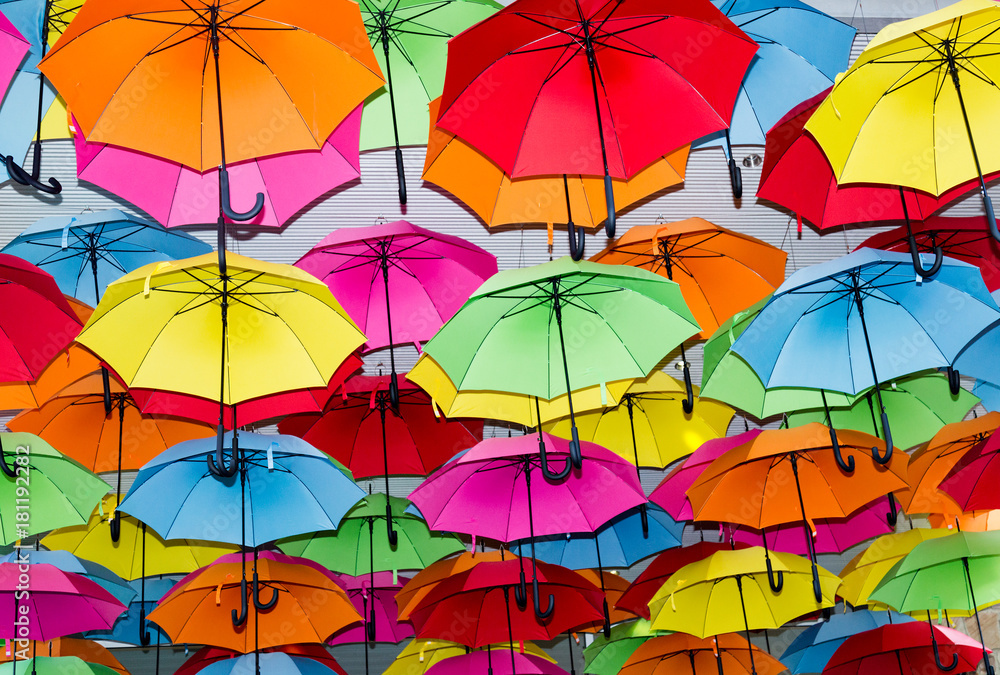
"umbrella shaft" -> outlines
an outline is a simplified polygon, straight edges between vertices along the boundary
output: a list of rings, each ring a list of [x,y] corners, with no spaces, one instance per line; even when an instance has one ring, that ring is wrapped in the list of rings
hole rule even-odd
[[[586,52],[595,104],[595,109],[598,132],[600,142],[604,171],[605,175],[609,175],[607,155],[603,130],[603,125],[597,81],[597,69],[596,56],[590,31],[589,21],[583,21],[582,26],[584,34],[584,45]]]
[[[960,82],[958,69],[953,50],[953,46],[949,40],[945,40],[943,44],[948,64],[949,72],[958,98],[972,153],[981,188],[985,194],[986,189],[983,174],[974,141],[970,123],[960,86]]]
[[[575,417],[572,399],[570,379],[564,336],[562,321],[562,314],[561,299],[558,286],[558,280],[553,280],[554,307],[554,311],[556,319],[563,365],[567,399],[570,416],[571,426],[575,428]]]
[[[872,351],[863,308],[863,303],[858,285],[859,280],[856,276],[853,280],[855,285],[854,292],[854,296],[860,319],[862,328],[875,389],[876,396],[881,413],[885,413],[885,408],[882,399],[873,353]]]

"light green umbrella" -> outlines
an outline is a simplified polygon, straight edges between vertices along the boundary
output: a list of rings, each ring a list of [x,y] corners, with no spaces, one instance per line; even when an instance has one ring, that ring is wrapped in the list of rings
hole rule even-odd
[[[71,458],[64,455],[40,438],[30,433],[0,433],[0,446],[4,461],[3,472],[0,477],[0,544],[6,545],[28,536],[61,527],[85,524],[95,506],[110,489],[108,484]]]
[[[120,675],[110,667],[104,665],[87,662],[75,656],[69,656],[49,657],[39,656],[30,659],[18,661],[10,661],[0,664],[0,675],[14,675],[18,673],[48,675]]]
[[[651,630],[649,620],[641,619],[611,627],[611,638],[605,638],[602,632],[597,633],[593,642],[583,650],[586,665],[583,672],[595,675],[616,675],[635,650],[642,644],[653,637],[670,634],[670,632]]]
[[[582,388],[628,378],[642,378],[649,374],[672,349],[699,330],[677,284],[651,272],[630,266],[574,261],[567,256],[545,264],[501,272],[488,279],[426,345],[424,351],[434,359],[459,391],[467,390],[513,392],[549,400]],[[571,395],[569,405],[574,463],[579,467],[579,443]]]
[[[503,6],[493,0],[360,0],[361,14],[378,63],[386,77],[386,84],[365,101],[361,133],[361,150],[395,147],[400,203],[406,202],[400,145],[425,145],[430,121],[428,107],[430,101],[440,96],[443,90],[448,40],[472,25],[486,18]]]

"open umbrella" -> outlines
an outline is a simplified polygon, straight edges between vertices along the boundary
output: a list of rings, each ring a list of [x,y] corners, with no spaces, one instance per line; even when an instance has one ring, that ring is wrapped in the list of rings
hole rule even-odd
[[[154,624],[146,621],[145,617],[155,608],[156,600],[168,594],[176,582],[176,578],[165,578],[159,577],[128,582],[136,596],[128,605],[126,611],[118,617],[111,629],[107,631],[88,631],[87,638],[95,640],[104,640],[137,646],[162,645],[172,644],[171,637]],[[147,590],[150,595],[146,599]]]
[[[576,173],[604,177],[608,237],[615,235],[612,177],[627,178],[663,155],[704,135],[728,126],[739,83],[758,46],[707,2],[686,2],[666,8],[646,0],[619,2],[581,0],[565,6],[551,0],[520,0],[471,28],[451,42],[438,125],[460,137],[498,164],[511,177]],[[686,41],[698,35],[705,45]],[[663,111],[664,116],[650,116],[652,110]]]
[[[511,651],[510,663],[499,659],[495,667],[492,662],[491,648],[487,647],[485,651],[481,650],[456,656],[440,661],[426,671],[430,675],[481,675],[485,673],[500,675],[568,675],[566,671],[551,661],[538,655]]]
[[[838,648],[822,671],[824,675],[857,675],[868,672],[898,672],[902,675],[914,673],[943,673],[952,671],[967,672],[976,670],[980,649],[984,655],[989,651],[986,647],[960,632],[949,627],[913,622],[903,623],[891,623],[851,636]]]
[[[115,675],[117,671],[105,665],[87,662],[76,656],[68,655],[58,657],[38,656],[20,662],[26,673],[40,673],[44,675]],[[8,663],[0,664],[0,673],[13,675],[18,672],[16,660]]]
[[[266,648],[258,651],[262,657],[266,654],[274,652],[283,653],[296,658],[297,667],[302,667],[299,657],[304,657],[318,662],[340,675],[348,675],[324,646],[317,644],[293,644]],[[213,663],[223,660],[240,658],[241,654],[235,651],[207,645],[190,656],[179,669],[175,671],[175,675],[194,675]],[[258,664],[254,663],[254,657],[247,657],[246,661],[240,661],[238,665],[248,670],[256,668]],[[265,658],[264,664],[281,667],[282,663],[276,663]]]
[[[2,53],[4,58],[0,62],[0,92],[5,93],[13,77],[28,51],[31,45],[5,15],[0,14],[0,42],[3,46]]]
[[[611,636],[607,638],[602,634],[595,635],[594,640],[583,650],[585,665],[583,672],[593,675],[617,675],[623,665],[640,645],[654,637],[666,633],[651,630],[647,619],[639,619],[617,625],[612,628]]]
[[[993,383],[1000,379],[1000,363],[993,352],[996,348],[1000,339],[1000,320],[996,320],[990,326],[983,330],[968,342],[954,359],[953,369],[956,373],[961,370],[966,375]],[[1000,291],[997,291],[994,300],[1000,297]]]
[[[347,594],[359,615],[363,617],[363,625],[341,629],[326,642],[331,645],[364,642],[373,644],[379,642],[397,644],[408,638],[413,636],[413,628],[409,623],[397,621],[396,592],[410,580],[388,571],[356,576],[342,574],[335,577]]]
[[[65,551],[32,550],[19,548],[0,557],[0,563],[12,563],[29,566],[40,564],[50,565],[64,572],[72,573],[92,581],[105,590],[126,607],[137,596],[137,592],[123,579],[109,569],[95,562],[74,555]],[[27,573],[31,573],[30,568]]]
[[[396,600],[399,611],[398,616],[399,620],[410,620],[410,612],[419,605],[423,598],[443,580],[462,572],[469,570],[483,562],[496,562],[505,560],[513,555],[502,549],[498,551],[480,551],[466,552],[457,556],[437,561],[416,573],[404,587],[397,592]]]
[[[796,636],[781,655],[780,660],[788,668],[791,675],[822,672],[838,648],[850,637],[887,624],[914,622],[913,617],[889,611],[873,611],[861,610],[834,615],[807,628]]]
[[[23,381],[11,381],[0,383],[0,409],[9,410],[19,410],[39,407],[47,400],[65,386],[94,371],[100,369],[102,361],[92,353],[73,341],[52,359],[35,380]]]
[[[382,675],[423,675],[430,667],[443,660],[469,653],[467,648],[457,643],[439,640],[415,639],[408,643],[385,671]],[[523,653],[529,654],[554,663],[554,659],[532,642],[526,641],[518,644],[518,649]],[[509,645],[501,643],[497,645],[488,646],[487,649],[508,649]]]
[[[231,658],[224,658],[213,661],[197,671],[206,675],[240,675],[251,672],[258,674],[262,672],[277,675],[332,675],[340,673],[342,669],[334,669],[322,661],[304,656],[289,654],[279,651],[272,652],[248,654]]]
[[[975,511],[985,511],[1000,508],[1000,501],[993,493],[993,485],[1000,469],[1000,464],[997,460],[1000,449],[1000,434],[991,433],[988,437],[968,450],[955,464],[945,478],[941,480],[938,489],[953,498],[962,512]]]
[[[700,638],[678,632],[671,635],[654,637],[640,645],[624,663],[620,672],[623,675],[661,675],[667,673],[676,673],[680,675],[704,675],[711,672],[720,675],[745,675],[749,673],[758,673],[762,675],[776,675],[784,670],[784,666],[778,660],[751,644],[748,640],[732,633],[709,638]]]
[[[942,537],[948,534],[947,530],[923,528],[915,528],[903,532],[884,535],[873,542],[845,564],[841,572],[842,583],[837,593],[847,602],[854,606],[867,605],[871,593],[900,560],[918,544],[927,540]]]

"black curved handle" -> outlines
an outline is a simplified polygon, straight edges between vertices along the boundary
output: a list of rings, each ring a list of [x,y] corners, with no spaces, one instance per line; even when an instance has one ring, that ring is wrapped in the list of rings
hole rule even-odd
[[[582,469],[582,455],[578,431],[574,419],[571,429],[571,439],[569,445],[569,451],[570,461],[574,469]]]
[[[813,586],[814,596],[817,603],[822,603],[823,597],[819,578],[817,565],[815,561],[811,561],[812,580]]]
[[[540,464],[540,468],[543,475],[547,480],[555,482],[565,479],[570,473],[573,467],[572,461],[571,457],[567,457],[561,471],[557,472],[552,472],[549,468],[546,447],[542,436],[539,434],[538,440]]]
[[[398,535],[393,526],[393,517],[388,495],[386,497],[386,512],[387,534],[388,541],[391,547],[397,546],[398,540]]]
[[[884,456],[877,447],[872,447],[872,454],[873,458],[879,465],[887,465],[891,459],[893,450],[892,440],[888,417],[887,413],[883,411],[881,414],[881,420],[886,446],[886,450]]]
[[[114,515],[109,521],[110,534],[112,542],[116,543],[120,540],[121,526],[121,512],[116,508]]]
[[[574,261],[578,261],[582,259],[585,251],[585,239],[584,232],[582,227],[578,228],[571,220],[567,224],[569,240],[569,248],[571,257]]]
[[[942,662],[939,650],[939,647],[936,641],[935,632],[932,624],[929,624],[931,631],[932,648],[936,665],[940,671],[949,672],[955,670],[958,664],[958,656],[956,652],[952,652],[952,660],[950,665],[946,665]]]
[[[947,367],[947,375],[950,394],[953,396],[957,396],[961,390],[960,372],[951,366]]]
[[[255,608],[260,611],[265,611],[274,607],[278,600],[279,591],[275,588],[272,588],[272,597],[266,602],[261,601],[261,592],[262,584],[260,584],[257,570],[253,570],[252,585],[252,597]]]
[[[394,370],[390,373],[389,384],[389,394],[390,402],[393,408],[398,410],[400,403],[400,398],[397,374]]]
[[[520,573],[520,579],[518,584],[514,586],[514,592],[515,600],[519,608],[523,611],[527,606],[527,589],[525,573],[522,566]]]
[[[537,577],[534,577],[532,581],[533,602],[535,614],[537,618],[543,621],[549,618],[554,611],[554,595],[549,593],[548,607],[543,611],[541,607],[540,591]]]
[[[683,367],[683,376],[685,387],[685,393],[686,397],[682,402],[682,408],[685,414],[690,414],[693,412],[694,404],[694,397],[692,381],[689,365],[685,359]]]
[[[830,438],[835,459],[840,469],[849,474],[854,472],[856,465],[854,456],[849,456],[846,463],[842,455],[836,430],[832,427],[828,427]]]
[[[1000,242],[1000,232],[997,227],[996,219],[993,208],[992,201],[984,186],[981,189],[981,193],[983,200],[986,213],[989,231],[991,235],[996,241]]]
[[[395,150],[396,168],[397,172],[399,203],[404,206],[407,202],[407,194],[404,175],[403,158],[401,149],[397,146]]]
[[[366,636],[368,641],[374,645],[376,641],[376,622],[374,602],[374,597],[372,597],[372,605],[366,625]]]
[[[775,579],[775,577],[771,561],[769,557],[765,557],[766,564],[766,568],[769,586],[773,593],[780,593],[783,587],[783,571],[778,571]]]
[[[639,509],[642,531],[644,539],[648,539],[649,533],[649,520],[648,522],[647,503],[641,504]]]
[[[607,174],[604,175],[604,184],[606,201],[607,219],[605,224],[606,234],[608,238],[614,238],[616,227],[616,211],[614,199],[612,178]]]
[[[220,193],[220,199],[222,210],[226,217],[234,221],[247,221],[252,219],[258,215],[263,208],[265,199],[263,193],[257,193],[254,206],[249,210],[245,212],[238,212],[233,209],[230,202],[230,190],[228,169],[220,167],[219,173]]]
[[[930,268],[925,270],[920,259],[917,244],[914,236],[911,233],[908,237],[908,244],[915,272],[923,278],[928,278],[933,276],[940,268],[943,261],[943,251],[940,245],[934,245],[932,249],[935,259]]]
[[[248,602],[247,583],[245,577],[243,577],[240,584],[241,590],[241,606],[240,610],[231,610],[232,623],[235,628],[242,625],[246,622],[248,615]]]
[[[43,192],[50,194],[57,194],[62,191],[62,187],[59,181],[53,177],[48,178],[49,183],[45,184],[39,181],[36,176],[31,175],[15,162],[12,156],[5,156],[5,162],[7,171],[10,178],[16,182],[33,187]]]
[[[224,427],[220,424],[217,428],[217,442],[214,457],[212,453],[207,454],[207,461],[209,472],[214,476],[222,478],[226,478],[234,476],[238,470],[237,449],[233,447],[228,465],[224,456]]]
[[[898,508],[893,493],[889,492],[887,496],[889,504],[889,511],[886,516],[887,522],[890,526],[895,527],[898,521]]]
[[[144,603],[140,603],[139,626],[139,641],[142,646],[149,646],[151,643],[151,635],[147,628]]]
[[[3,474],[11,478],[16,478],[17,474],[16,470],[10,466],[7,462],[6,456],[3,450],[2,441],[0,441],[0,470],[2,470]]]
[[[606,639],[611,639],[611,624],[608,600],[605,596],[603,603],[603,611],[604,619],[603,632]]]
[[[728,162],[729,166],[729,172],[733,196],[736,200],[742,198],[743,189],[741,169],[739,167],[735,159],[730,158]]]

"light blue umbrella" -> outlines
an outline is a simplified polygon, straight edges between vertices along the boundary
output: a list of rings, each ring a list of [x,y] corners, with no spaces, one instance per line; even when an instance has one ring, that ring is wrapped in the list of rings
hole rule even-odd
[[[792,675],[799,675],[803,673],[821,673],[829,660],[840,645],[850,637],[858,633],[891,623],[913,622],[914,618],[892,611],[876,611],[861,610],[832,616],[827,620],[814,624],[797,636],[780,657],[780,661],[787,666]]]
[[[714,4],[760,46],[745,75],[737,99],[729,129],[709,136],[693,144],[692,149],[713,146],[721,146],[728,160],[735,197],[741,197],[741,174],[732,155],[731,145],[764,145],[766,132],[794,107],[830,87],[837,74],[847,69],[856,29],[798,0],[713,0]]]
[[[977,393],[983,401],[985,406],[990,410],[995,409],[987,403],[986,399],[990,394],[989,385],[1000,385],[1000,332],[1000,319],[987,327],[972,339],[968,343],[954,361],[954,371],[976,378],[987,387],[979,387],[987,396]],[[1000,289],[991,294],[995,302],[1000,302]],[[991,401],[997,401],[998,397],[994,395]]]
[[[136,596],[129,604],[125,612],[118,618],[110,631],[93,631],[85,633],[86,639],[99,640],[107,640],[136,646],[167,645],[172,643],[171,638],[155,624],[146,620],[146,616],[156,607],[157,601],[173,588],[177,579],[162,578],[145,578],[144,587],[141,578],[128,582],[137,595],[141,587],[144,592],[146,600]]]
[[[330,675],[336,672],[323,663],[307,657],[295,656],[279,652],[251,653],[235,658],[216,661],[210,664],[199,671],[199,675],[249,675],[255,673],[267,673],[267,675]]]
[[[984,380],[976,380],[971,392],[980,398],[980,401],[987,411],[995,411],[1000,410],[1000,386]]]
[[[864,248],[837,259],[799,270],[783,283],[731,347],[753,370],[766,387],[804,387],[856,394],[878,384],[922,369],[949,367],[966,344],[981,331],[1000,319],[1000,309],[988,292],[977,267],[947,257],[936,275],[923,280],[914,273],[909,254]],[[884,456],[873,449],[873,454],[880,463],[888,462],[892,447],[891,434],[880,390],[875,391],[887,448]],[[839,459],[842,468],[849,471],[851,466]]]
[[[159,455],[140,470],[120,509],[147,524],[165,539],[197,539],[256,547],[278,539],[304,533],[336,529],[343,517],[366,493],[353,482],[349,470],[326,454],[295,436],[239,433],[236,440],[238,460],[235,475],[218,477],[210,473],[206,458],[216,453],[216,438],[200,439],[179,443]],[[233,448],[234,432],[227,432],[223,437],[224,448]]]
[[[87,578],[101,586],[124,605],[128,605],[136,596],[137,592],[123,579],[109,569],[95,562],[75,556],[67,551],[59,550],[50,551],[45,550],[16,549],[10,553],[0,557],[0,563],[35,564],[49,564],[65,572],[74,573]]]
[[[12,254],[36,265],[53,276],[62,292],[95,307],[109,283],[146,264],[192,257],[212,251],[211,246],[181,231],[169,230],[158,224],[145,221],[115,209],[70,216],[51,216],[36,221],[3,248],[1,252]]]

